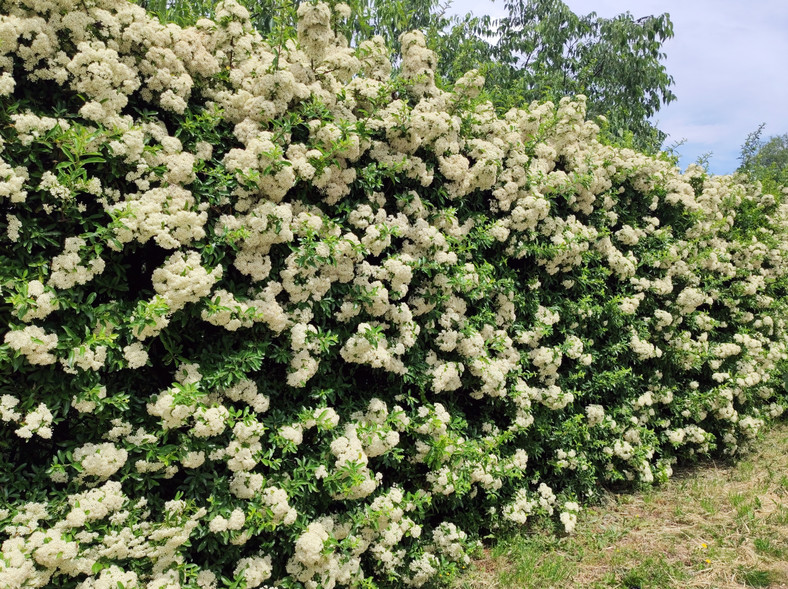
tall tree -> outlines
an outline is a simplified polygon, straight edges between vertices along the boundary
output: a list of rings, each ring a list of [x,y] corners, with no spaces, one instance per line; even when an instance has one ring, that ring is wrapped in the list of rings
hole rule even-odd
[[[765,140],[760,139],[766,124],[761,124],[756,131],[749,134],[741,150],[740,160],[741,164],[738,171],[743,172],[764,183],[769,188],[788,185],[788,133],[772,136]]]
[[[773,170],[777,173],[783,173],[788,172],[788,133],[770,137],[762,146],[757,155],[757,164]]]
[[[132,0],[137,4],[154,14],[163,22],[172,22],[184,26],[192,25],[201,18],[209,18],[213,17],[213,9],[218,0]]]
[[[489,60],[486,70],[489,92],[501,109],[531,100],[557,100],[564,96],[584,94],[588,97],[589,116],[605,115],[609,121],[608,131],[620,136],[631,134],[635,146],[653,151],[659,148],[665,137],[650,120],[662,106],[676,99],[671,89],[673,81],[662,62],[665,56],[662,50],[663,43],[673,36],[673,26],[668,14],[635,19],[629,12],[610,18],[600,18],[593,12],[584,16],[576,15],[562,0],[505,0],[508,15],[500,20],[466,19],[463,24],[470,33],[482,35],[490,41],[488,50],[476,44],[479,63]],[[452,77],[458,69],[453,63],[446,63],[444,72]],[[468,63],[468,54],[453,52],[461,59]]]

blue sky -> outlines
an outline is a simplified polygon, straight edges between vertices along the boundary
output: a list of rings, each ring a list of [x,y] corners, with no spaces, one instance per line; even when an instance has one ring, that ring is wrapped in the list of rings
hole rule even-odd
[[[655,118],[659,127],[670,135],[666,144],[686,140],[678,149],[682,169],[703,154],[711,152],[710,171],[719,174],[731,173],[737,168],[740,149],[748,134],[765,122],[764,137],[788,133],[788,4],[785,0],[609,0],[563,0],[575,13],[586,14],[593,11],[603,18],[629,11],[636,17],[668,12],[674,25],[674,38],[664,44],[665,64],[668,72],[675,80],[673,91],[678,100],[662,108]],[[448,12],[456,14],[488,14],[494,17],[506,15],[503,0],[453,0]]]

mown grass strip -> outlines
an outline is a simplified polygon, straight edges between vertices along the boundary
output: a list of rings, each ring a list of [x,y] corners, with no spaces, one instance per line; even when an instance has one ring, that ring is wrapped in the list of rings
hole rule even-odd
[[[488,589],[572,587],[583,588],[664,589],[677,587],[728,589],[748,587],[788,588],[788,424],[780,423],[767,432],[738,463],[705,462],[693,467],[678,469],[668,484],[634,493],[607,493],[599,505],[581,514],[574,536],[560,536],[551,522],[536,522],[526,531],[496,539],[474,561],[470,571],[455,582],[455,589]]]

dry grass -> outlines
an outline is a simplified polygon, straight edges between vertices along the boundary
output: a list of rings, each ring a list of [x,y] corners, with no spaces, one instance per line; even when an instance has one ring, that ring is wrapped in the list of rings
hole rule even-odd
[[[641,493],[608,495],[602,506],[589,509],[580,517],[575,536],[558,538],[549,529],[533,529],[526,534],[511,536],[486,549],[471,571],[456,581],[455,589],[490,589],[567,587],[590,588],[616,587],[632,589],[685,587],[730,589],[749,587],[788,588],[788,424],[780,424],[767,433],[753,452],[734,465],[711,463],[677,471],[670,483]]]

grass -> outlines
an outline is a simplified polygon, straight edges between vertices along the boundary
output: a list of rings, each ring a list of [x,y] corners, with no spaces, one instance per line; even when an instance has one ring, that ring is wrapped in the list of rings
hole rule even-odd
[[[638,493],[607,495],[600,506],[590,508],[580,515],[574,536],[557,536],[552,525],[536,525],[521,533],[507,536],[484,548],[482,556],[474,561],[468,572],[454,582],[454,589],[564,588],[568,587],[638,589],[694,588],[725,589],[760,587],[788,589],[788,424],[782,423],[773,427],[749,454],[733,465],[713,462],[677,471],[667,484]]]

